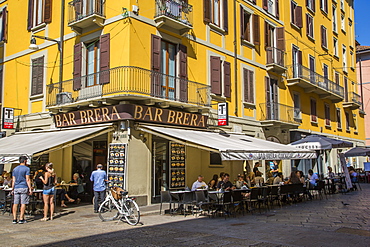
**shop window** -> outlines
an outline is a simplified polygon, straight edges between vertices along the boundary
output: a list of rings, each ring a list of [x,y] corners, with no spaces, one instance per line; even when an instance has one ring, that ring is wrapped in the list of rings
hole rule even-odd
[[[28,5],[28,15],[27,28],[29,31],[34,28],[40,26],[45,23],[46,24],[50,23],[52,18],[52,0],[29,0]]]
[[[31,92],[31,96],[39,95],[43,94],[44,80],[44,56],[42,56],[38,58],[32,60],[32,65]]]
[[[210,59],[210,69],[211,89],[211,93],[217,96],[231,97],[231,77],[230,79],[231,71],[231,67],[230,63],[226,61],[222,61],[220,57],[216,56],[211,56]]]
[[[221,155],[218,153],[211,152],[210,155],[210,165],[222,165]]]
[[[302,28],[302,7],[297,5],[297,3],[293,1],[291,1],[291,23],[300,28]]]

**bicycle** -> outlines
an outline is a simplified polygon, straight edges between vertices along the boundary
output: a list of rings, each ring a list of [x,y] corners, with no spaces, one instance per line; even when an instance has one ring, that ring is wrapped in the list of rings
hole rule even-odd
[[[107,195],[105,200],[100,206],[98,211],[99,213],[99,218],[103,221],[108,221],[117,220],[121,221],[123,217],[125,218],[127,223],[131,225],[137,225],[140,220],[140,213],[139,208],[136,202],[135,203],[135,198],[128,197],[128,192],[123,190],[119,188],[113,187],[107,191]]]

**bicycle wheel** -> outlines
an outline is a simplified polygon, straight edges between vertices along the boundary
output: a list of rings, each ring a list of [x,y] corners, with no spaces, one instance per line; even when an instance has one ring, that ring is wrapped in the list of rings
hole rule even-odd
[[[110,201],[110,200],[106,200],[108,201],[103,202],[99,208],[99,218],[103,221],[109,221],[117,219],[117,218],[119,215],[119,211],[115,205],[115,204]]]
[[[125,218],[128,224],[129,223],[131,225],[136,225],[139,223],[140,219],[140,213],[139,208],[137,204],[134,200],[129,199],[125,202],[127,209],[127,214],[125,214]]]

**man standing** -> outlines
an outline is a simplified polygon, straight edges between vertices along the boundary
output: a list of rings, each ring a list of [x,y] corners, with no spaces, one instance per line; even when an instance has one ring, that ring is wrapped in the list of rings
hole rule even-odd
[[[105,183],[107,180],[107,176],[106,171],[102,170],[103,166],[102,164],[98,164],[97,166],[97,170],[93,171],[91,175],[90,179],[93,183],[94,197],[94,213],[98,213],[99,206],[105,199],[105,191],[106,187]]]
[[[190,190],[194,191],[198,189],[208,189],[208,188],[207,184],[203,181],[203,176],[201,175],[199,175],[197,181],[194,182],[192,186],[192,189]]]
[[[12,173],[13,179],[13,191],[14,196],[13,213],[13,224],[19,223],[20,224],[27,223],[24,217],[26,205],[29,204],[29,195],[32,195],[32,192],[30,176],[30,169],[27,165],[27,157],[22,155],[19,159],[20,165],[15,168]],[[21,204],[19,222],[17,222],[17,218],[18,204]]]

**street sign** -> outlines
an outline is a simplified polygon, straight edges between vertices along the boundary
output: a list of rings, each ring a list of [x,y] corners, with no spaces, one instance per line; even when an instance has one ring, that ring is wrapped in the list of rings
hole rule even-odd
[[[3,108],[3,115],[2,128],[5,129],[14,129],[14,108]]]
[[[226,103],[218,103],[218,126],[227,126],[228,124],[228,103],[224,102]]]

